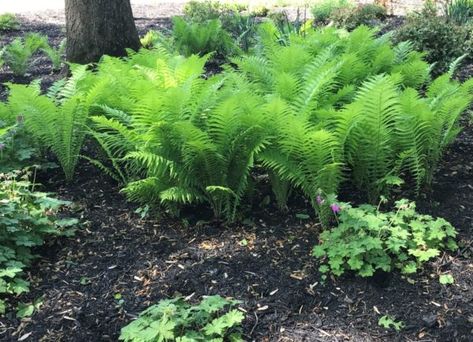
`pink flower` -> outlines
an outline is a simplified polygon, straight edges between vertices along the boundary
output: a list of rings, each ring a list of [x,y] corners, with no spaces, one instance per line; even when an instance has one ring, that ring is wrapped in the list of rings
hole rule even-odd
[[[330,207],[332,211],[334,214],[338,214],[341,210],[341,207],[336,203],[334,203],[330,205]]]
[[[320,195],[317,195],[316,200],[317,204],[319,205],[323,205],[325,201]]]

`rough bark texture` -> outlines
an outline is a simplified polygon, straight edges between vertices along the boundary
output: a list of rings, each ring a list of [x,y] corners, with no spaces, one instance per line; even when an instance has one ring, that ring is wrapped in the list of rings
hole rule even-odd
[[[67,50],[66,52],[68,61],[76,63],[83,63],[97,62],[102,55],[123,56],[126,54],[126,48],[130,48],[136,50],[140,47],[140,43],[133,17],[130,0],[66,0],[65,3],[67,42]]]

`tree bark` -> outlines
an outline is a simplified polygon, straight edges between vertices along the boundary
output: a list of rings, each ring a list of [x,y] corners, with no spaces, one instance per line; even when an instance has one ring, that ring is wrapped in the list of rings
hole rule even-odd
[[[67,45],[66,52],[67,60],[71,62],[84,64],[98,61],[103,55],[120,56],[126,55],[126,48],[130,48],[134,50],[138,50],[140,46],[140,41],[134,21],[131,7],[130,0],[65,0],[66,26]]]

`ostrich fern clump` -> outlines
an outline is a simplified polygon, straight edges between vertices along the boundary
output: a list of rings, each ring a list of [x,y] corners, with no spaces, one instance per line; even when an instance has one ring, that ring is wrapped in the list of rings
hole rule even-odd
[[[26,127],[43,148],[54,152],[68,179],[72,177],[87,133],[102,147],[103,154],[82,156],[117,180],[130,200],[163,207],[176,214],[182,207],[200,203],[211,207],[215,217],[234,220],[253,182],[252,175],[256,172],[267,174],[279,207],[285,209],[289,194],[300,192],[323,217],[325,208],[318,201],[318,195],[333,196],[345,182],[353,182],[374,202],[404,179],[413,179],[418,191],[429,185],[443,152],[460,131],[459,118],[472,101],[473,80],[462,84],[451,79],[456,62],[447,74],[431,81],[429,66],[408,42],[393,46],[387,36],[377,37],[372,29],[360,27],[350,33],[332,28],[283,34],[270,21],[260,25],[259,42],[254,54],[234,59],[235,68],[225,67],[221,74],[207,77],[203,69],[210,55],[182,57],[158,41],[153,48],[130,53],[127,58],[104,57],[93,71],[87,71],[87,66],[72,66],[72,78],[55,83],[45,95],[41,95],[37,83],[29,86],[12,85],[8,103],[0,107],[10,117],[24,114]]]
[[[18,116],[24,117],[25,125],[27,129],[43,150],[50,150],[58,160],[68,181],[72,180],[74,172],[85,135],[85,127],[87,120],[90,106],[95,102],[95,95],[101,92],[100,87],[93,87],[85,91],[77,91],[76,83],[80,81],[87,73],[86,66],[73,66],[74,74],[67,82],[62,83],[62,89],[58,89],[57,98],[51,98],[45,95],[41,95],[40,87],[38,81],[28,86],[13,84],[9,84],[10,92],[8,103],[5,108],[13,117]]]

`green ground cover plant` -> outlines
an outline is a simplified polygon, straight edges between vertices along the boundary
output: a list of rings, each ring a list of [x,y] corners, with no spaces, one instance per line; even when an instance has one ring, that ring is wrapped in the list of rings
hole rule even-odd
[[[394,212],[382,212],[376,207],[369,205],[364,205],[354,208],[346,203],[341,204],[337,212],[339,223],[337,227],[322,232],[319,238],[321,243],[313,248],[313,255],[323,261],[319,270],[324,274],[330,273],[339,276],[347,272],[353,272],[363,277],[369,277],[379,270],[387,272],[398,269],[405,274],[415,273],[424,263],[439,255],[442,250],[455,250],[457,246],[454,240],[456,232],[452,225],[442,218],[435,219],[428,215],[418,214],[415,210],[415,204],[406,200],[396,201]]]
[[[46,193],[35,191],[35,184],[29,183],[28,176],[18,172],[0,175],[0,293],[3,297],[0,301],[0,313],[4,314],[7,309],[7,304],[3,295],[16,295],[29,291],[29,284],[25,277],[24,272],[35,257],[32,248],[43,245],[47,239],[58,236],[71,235],[73,231],[72,227],[77,223],[77,219],[65,218],[60,218],[57,214],[62,207],[69,205],[69,202],[62,201],[52,197]]]
[[[240,311],[234,308],[238,303],[238,301],[232,300],[227,300],[217,295],[204,298],[198,305],[192,305],[188,303],[182,298],[178,298],[162,300],[156,305],[154,305],[142,312],[138,318],[122,329],[120,339],[127,342],[141,342],[164,341],[168,340],[185,342],[196,341],[243,341],[240,330],[240,325],[244,318],[244,314]]]

